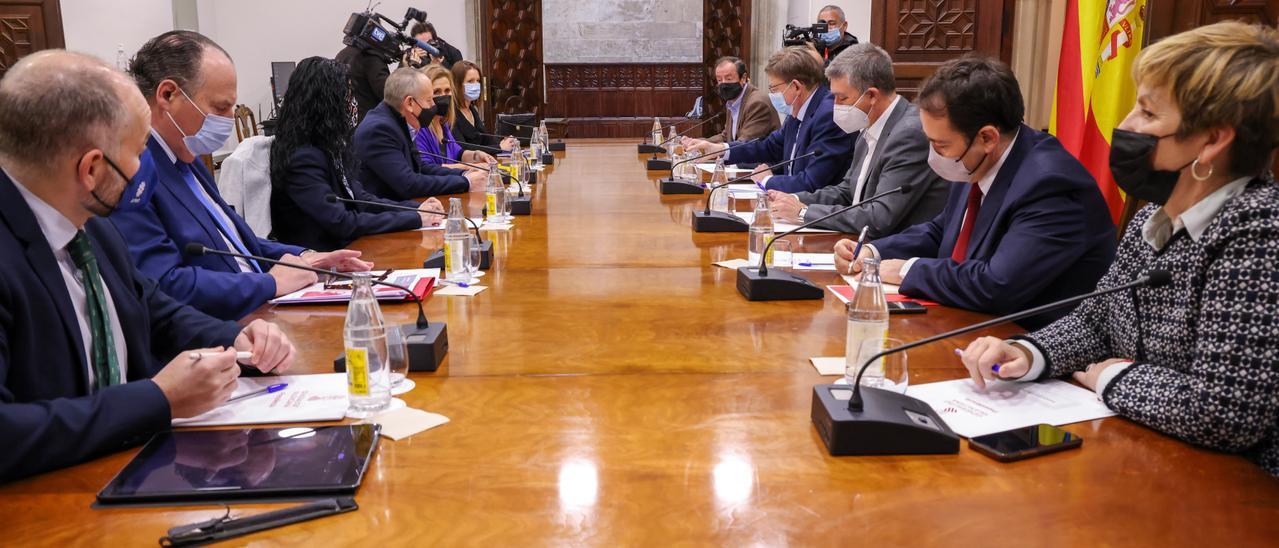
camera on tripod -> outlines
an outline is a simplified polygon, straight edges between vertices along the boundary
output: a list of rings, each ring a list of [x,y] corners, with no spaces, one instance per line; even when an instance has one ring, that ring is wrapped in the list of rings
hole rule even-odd
[[[434,56],[440,56],[440,51],[431,44],[425,43],[403,34],[410,21],[426,22],[427,12],[409,7],[402,22],[398,23],[378,13],[371,11],[352,13],[343,30],[344,36],[343,41],[345,45],[358,47],[365,51],[376,55],[387,63],[398,61],[412,47],[419,47]],[[382,25],[383,21],[394,30],[389,30]]]
[[[812,43],[819,48],[822,44],[821,35],[828,31],[828,24],[824,21],[820,21],[809,27],[799,27],[789,24],[785,26],[783,38],[783,47],[796,46],[801,46],[807,43]]]

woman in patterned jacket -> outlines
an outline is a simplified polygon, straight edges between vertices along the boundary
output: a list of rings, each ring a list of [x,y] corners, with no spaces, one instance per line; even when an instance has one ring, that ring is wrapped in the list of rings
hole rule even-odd
[[[1197,28],[1150,45],[1135,61],[1134,74],[1138,89],[1137,104],[1113,134],[1110,164],[1116,182],[1128,195],[1150,202],[1129,223],[1113,265],[1097,286],[1101,288],[1122,285],[1156,268],[1172,272],[1172,282],[1162,287],[1137,289],[1087,300],[1069,315],[1037,331],[1008,341],[986,336],[970,343],[962,358],[976,385],[994,379],[1026,381],[1070,375],[1085,387],[1095,390],[1109,408],[1128,418],[1191,443],[1247,456],[1273,475],[1279,475],[1279,189],[1269,171],[1279,139],[1279,31],[1234,21]]]

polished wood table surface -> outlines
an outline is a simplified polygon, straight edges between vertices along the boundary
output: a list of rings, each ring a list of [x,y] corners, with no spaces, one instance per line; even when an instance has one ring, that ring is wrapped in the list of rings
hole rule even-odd
[[[646,172],[630,141],[573,141],[535,189],[534,215],[516,218],[513,231],[485,233],[495,241],[495,264],[481,282],[489,289],[474,297],[431,297],[426,308],[431,319],[447,321],[451,353],[439,372],[411,375],[418,388],[400,397],[413,407],[447,415],[453,422],[402,441],[383,440],[357,498],[361,510],[245,537],[234,543],[261,545],[833,545],[837,544],[1059,546],[1110,545],[1265,545],[1279,540],[1279,482],[1242,457],[1201,450],[1118,417],[1066,427],[1086,440],[1082,449],[1005,465],[962,447],[958,456],[832,457],[827,454],[809,419],[812,385],[829,382],[808,364],[808,357],[843,355],[844,307],[830,294],[822,301],[750,303],[735,290],[735,272],[710,263],[746,256],[746,234],[696,234],[689,227],[698,196],[659,196],[655,173]],[[220,507],[91,510],[95,493],[136,453],[136,449],[0,487],[0,544],[149,545],[174,526],[221,515]],[[294,372],[327,372],[342,348],[343,307],[262,308],[255,316],[282,324],[301,350]],[[442,232],[411,232],[367,237],[353,244],[381,267],[412,268],[441,245]],[[972,336],[910,351],[912,384],[963,377],[953,352]],[[988,317],[954,309],[934,308],[924,315],[892,317],[890,336],[909,341]],[[801,251],[828,252],[836,236],[806,235],[794,239]],[[409,303],[383,306],[388,323],[411,322],[417,312]],[[280,505],[237,505],[237,514],[251,514]],[[479,213],[482,197],[464,197],[471,213]],[[834,273],[810,275],[824,285],[838,282]],[[1017,331],[1006,326],[987,333],[1003,337]]]

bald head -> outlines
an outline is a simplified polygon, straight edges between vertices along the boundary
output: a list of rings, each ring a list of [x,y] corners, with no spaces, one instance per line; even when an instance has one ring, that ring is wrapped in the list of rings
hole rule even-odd
[[[145,101],[130,78],[95,57],[62,50],[44,50],[23,58],[11,68],[0,82],[0,159],[8,165],[48,165],[56,161],[79,156],[91,149],[102,149],[109,153],[129,135],[137,133],[139,127],[148,128],[149,112]]]

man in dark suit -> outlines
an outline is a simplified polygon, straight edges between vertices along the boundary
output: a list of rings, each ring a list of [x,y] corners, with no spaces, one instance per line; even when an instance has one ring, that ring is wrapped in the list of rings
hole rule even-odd
[[[245,327],[216,319],[170,299],[133,266],[127,248],[113,224],[101,218],[116,209],[136,208],[146,203],[154,172],[147,146],[149,108],[131,80],[94,57],[48,49],[28,56],[14,65],[0,82],[0,436],[6,447],[0,454],[0,482],[68,466],[143,441],[147,435],[169,428],[171,419],[198,415],[224,403],[237,385],[236,350],[253,352],[249,362],[262,371],[283,371],[290,365],[295,349],[277,327],[258,319]],[[209,353],[196,358],[187,353],[197,348]]]
[[[849,166],[854,137],[847,134],[835,124],[832,117],[833,98],[823,83],[822,65],[804,48],[796,46],[786,48],[771,56],[765,69],[769,82],[768,92],[779,99],[792,114],[786,118],[781,127],[761,140],[723,144],[709,143],[693,150],[726,150],[725,162],[730,163],[760,163],[752,177],[764,188],[791,193],[816,190],[839,182]],[[773,173],[768,164],[778,164],[817,150],[821,155],[799,159],[780,168],[778,173]]]
[[[218,150],[227,139],[232,126],[230,117],[236,101],[235,68],[226,52],[206,37],[190,31],[171,31],[144,43],[128,67],[151,109],[151,131],[147,146],[157,166],[157,190],[147,208],[113,214],[110,218],[127,240],[136,265],[171,297],[220,319],[240,319],[271,299],[316,283],[315,273],[217,255],[186,257],[182,251],[188,243],[198,243],[207,247],[323,268],[346,270],[368,270],[372,265],[358,260],[359,251],[341,250],[329,253],[310,252],[300,247],[280,244],[255,235],[244,220],[221,199],[212,175],[197,157]]]
[[[409,68],[400,68],[393,72],[386,82],[383,101],[371,110],[356,130],[354,136],[355,155],[360,164],[357,178],[369,192],[383,198],[400,201],[442,195],[484,190],[487,180],[487,172],[476,170],[468,172],[422,162],[410,133],[430,124],[434,113],[431,82],[422,72]]]
[[[853,267],[856,271],[865,257],[879,257],[882,281],[901,285],[903,294],[927,298],[947,305],[995,314],[1009,313],[1091,291],[1112,262],[1116,248],[1116,231],[1095,180],[1054,138],[1022,125],[1023,101],[1013,72],[997,60],[967,57],[945,63],[924,85],[917,99],[923,128],[932,144],[929,163],[942,177],[955,182],[941,215],[865,247]],[[1060,309],[1021,321],[1022,326],[1034,330],[1070,312]],[[848,269],[854,245],[849,239],[836,244],[837,268]]]
[[[814,226],[856,234],[866,227],[869,238],[882,238],[933,218],[944,206],[951,184],[937,175],[927,164],[929,142],[921,128],[918,109],[909,101],[896,94],[892,63],[887,53],[874,44],[856,44],[843,51],[826,70],[835,100],[833,119],[846,132],[859,134],[851,165],[841,183],[810,192],[788,194],[778,191],[769,191],[770,208],[775,218],[808,222],[825,216],[840,208],[861,202],[874,195],[910,184],[911,192],[894,194],[849,210]]]
[[[752,140],[765,136],[777,130],[780,126],[778,113],[769,100],[767,92],[750,84],[745,62],[736,57],[726,56],[716,62],[714,72],[719,96],[725,103],[727,119],[723,131],[704,140],[685,137],[681,142],[685,148],[707,148],[700,143],[721,143]]]

